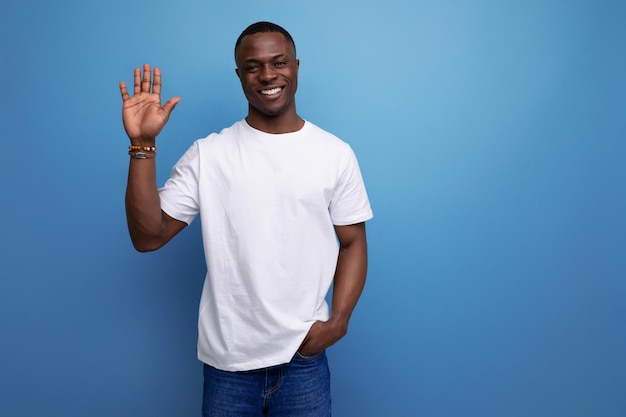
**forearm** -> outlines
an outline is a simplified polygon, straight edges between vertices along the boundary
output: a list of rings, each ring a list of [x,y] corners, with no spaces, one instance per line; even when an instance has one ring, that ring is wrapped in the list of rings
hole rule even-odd
[[[311,356],[320,352],[344,337],[348,329],[348,323],[363,290],[367,272],[367,247],[364,223],[346,226],[336,226],[335,229],[340,243],[340,247],[335,275],[330,318],[326,322],[318,321],[313,324],[299,349],[300,353],[306,356]]]
[[[349,227],[362,229],[353,237],[345,243],[341,244],[340,247],[336,271],[334,281],[331,311],[331,320],[347,331],[348,322],[354,310],[362,292],[365,284],[367,271],[367,245],[365,235],[364,224],[359,225],[354,225]]]
[[[163,225],[162,214],[156,180],[156,167],[155,158],[143,159],[130,158],[128,180],[125,199],[127,220],[129,232],[134,245],[139,250],[152,250],[146,246],[154,238],[162,234]]]

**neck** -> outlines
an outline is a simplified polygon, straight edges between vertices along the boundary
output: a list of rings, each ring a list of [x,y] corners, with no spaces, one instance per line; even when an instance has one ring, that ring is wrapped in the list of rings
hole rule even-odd
[[[275,116],[259,115],[252,111],[250,111],[245,119],[250,126],[265,133],[275,134],[290,133],[298,131],[304,126],[304,121],[298,114],[294,112],[291,114],[283,114]]]

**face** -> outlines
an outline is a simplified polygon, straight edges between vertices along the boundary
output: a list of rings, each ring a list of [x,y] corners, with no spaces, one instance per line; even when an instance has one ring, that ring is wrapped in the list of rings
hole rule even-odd
[[[299,63],[295,56],[295,49],[289,40],[282,34],[278,32],[268,32],[248,35],[243,38],[236,53],[237,73],[245,95],[249,103],[249,118],[266,121],[282,115],[296,116],[295,103],[295,95],[297,88],[297,79]]]

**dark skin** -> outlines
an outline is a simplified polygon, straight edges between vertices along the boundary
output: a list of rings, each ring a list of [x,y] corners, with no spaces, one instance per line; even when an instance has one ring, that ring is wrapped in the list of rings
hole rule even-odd
[[[246,120],[253,128],[269,133],[287,133],[297,131],[303,127],[304,121],[296,112],[295,96],[297,88],[297,80],[299,68],[299,61],[295,56],[295,47],[280,33],[254,33],[243,38],[235,54],[237,66],[236,72],[249,105]]]
[[[296,112],[295,98],[299,65],[293,45],[280,33],[270,32],[245,36],[236,52],[237,74],[249,104],[246,120],[252,127],[265,132],[277,134],[297,131],[303,127],[304,121]],[[367,242],[364,222],[358,224],[334,227],[339,243],[339,253],[335,277],[330,319],[324,322],[320,321],[313,324],[299,349],[303,356],[314,356],[341,339],[347,332],[349,320],[364,287],[367,270]],[[156,179],[156,159],[130,159],[126,198],[126,210],[129,233],[134,246],[139,252],[158,250],[188,225],[184,222],[174,219],[161,210]],[[155,67],[153,78],[150,65],[145,64],[142,72],[138,67],[134,71],[134,89],[131,97],[124,82],[119,83],[124,106],[122,112],[124,127],[132,145],[156,146],[156,138],[168,121],[172,111],[180,101],[180,97],[173,97],[161,105],[161,72]]]

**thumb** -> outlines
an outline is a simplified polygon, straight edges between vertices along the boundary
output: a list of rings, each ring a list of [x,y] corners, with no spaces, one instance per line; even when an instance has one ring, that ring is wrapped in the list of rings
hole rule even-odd
[[[181,98],[179,97],[174,97],[170,99],[164,104],[163,108],[169,118],[170,114],[181,100]]]

